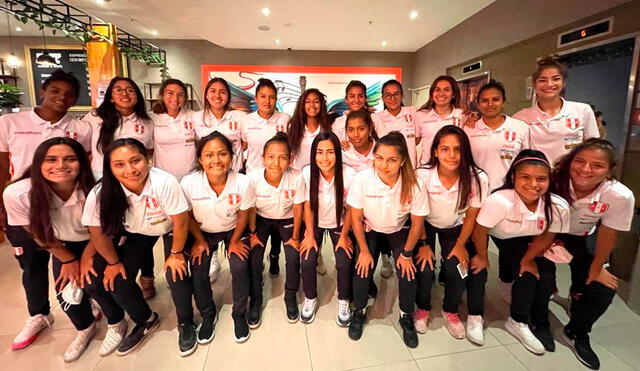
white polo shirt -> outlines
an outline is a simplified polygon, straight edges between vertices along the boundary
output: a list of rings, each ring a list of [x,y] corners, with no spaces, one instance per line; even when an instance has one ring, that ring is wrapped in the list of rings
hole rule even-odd
[[[191,172],[195,171],[195,155],[196,151],[195,146],[196,135],[193,121],[191,121],[191,110],[184,109],[174,118],[165,113],[161,114],[149,113],[154,125],[153,130],[154,166],[164,170],[175,176],[179,180]]]
[[[222,192],[218,196],[209,183],[206,173],[199,171],[188,175],[182,179],[181,184],[187,199],[191,206],[192,212],[202,231],[212,233],[226,232],[236,227],[239,211],[251,209],[255,204],[255,198],[251,182],[247,176],[231,170],[228,174],[226,183]]]
[[[147,150],[154,148],[153,143],[153,131],[154,121],[139,119],[135,113],[123,118],[120,127],[115,131],[113,140],[124,138],[131,138],[141,141]],[[92,156],[91,167],[96,179],[101,179],[103,171],[103,155],[102,151],[97,149],[98,140],[100,135],[100,131],[102,124],[102,119],[93,112],[89,112],[83,117],[83,121],[88,122],[92,128],[91,143],[91,148]]]
[[[310,163],[311,153],[311,147],[314,140],[320,133],[321,129],[320,124],[314,132],[309,131],[305,124],[303,135],[298,152],[293,159],[293,167],[299,170],[301,170]]]
[[[238,171],[242,168],[243,162],[243,154],[241,142],[242,136],[240,125],[240,119],[248,114],[238,110],[232,110],[226,111],[219,121],[212,113],[208,112],[204,116],[204,110],[191,112],[191,121],[194,122],[196,135],[198,139],[205,137],[215,131],[217,131],[226,136],[232,143],[233,152],[232,169]]]
[[[523,122],[505,115],[505,120],[501,126],[495,130],[493,130],[487,126],[482,118],[477,121],[474,128],[466,127],[464,129],[469,138],[475,163],[489,175],[490,186],[491,190],[499,188],[504,182],[504,179],[512,162],[521,150],[529,148],[529,139],[530,131],[528,126]]]
[[[318,196],[318,228],[332,229],[344,224],[344,207],[341,216],[339,226],[336,220],[336,207],[335,176],[329,182],[319,173]],[[343,206],[345,206],[349,188],[356,174],[355,170],[349,166],[343,165],[342,169],[343,185]],[[305,166],[302,172],[305,180],[306,188],[306,200],[310,201],[311,196],[310,193],[311,188],[310,177],[310,166]]]
[[[265,218],[272,219],[286,219],[293,218],[293,205],[304,203],[306,198],[305,182],[301,172],[298,170],[290,168],[284,171],[279,185],[275,187],[268,183],[265,178],[265,168],[258,168],[247,174],[251,181],[255,196],[255,206],[257,210],[257,214]]]
[[[64,201],[57,196],[54,192],[51,192],[51,207],[49,211],[54,234],[59,240],[71,242],[78,241],[86,241],[90,239],[89,231],[81,222],[81,218],[85,201],[85,196],[83,191],[76,188],[68,200]],[[30,177],[9,185],[4,191],[3,197],[8,219],[8,224],[12,226],[30,226],[29,216],[30,210],[30,193],[32,186]]]
[[[513,189],[496,191],[490,195],[482,207],[477,218],[477,223],[490,229],[489,234],[500,239],[507,239],[526,236],[534,236],[542,234],[545,230],[547,223],[544,210],[545,202],[541,197],[535,212],[531,212]],[[547,231],[554,233],[568,233],[570,225],[569,204],[559,196],[552,194],[552,222]]]
[[[418,184],[413,190],[412,200],[407,204],[402,205],[400,201],[401,195],[402,178],[400,177],[394,186],[390,187],[381,181],[376,171],[372,168],[361,171],[355,176],[349,191],[347,202],[351,207],[363,210],[364,216],[365,230],[370,229],[382,233],[390,234],[401,230],[409,218],[410,214],[418,216],[427,216],[430,212],[429,204],[425,186],[421,178],[417,178]]]
[[[10,156],[10,169],[11,180],[15,180],[23,175],[26,169],[31,165],[36,148],[45,140],[56,137],[67,137],[77,140],[87,152],[91,152],[91,127],[84,122],[73,118],[69,113],[56,123],[52,123],[43,119],[32,110],[9,114],[0,116],[0,152],[8,152]]]
[[[454,125],[462,128],[466,118],[463,114],[463,110],[455,107],[450,113],[444,116],[440,116],[433,109],[429,110],[420,110],[416,112],[416,136],[421,139],[421,152],[419,160],[421,165],[428,163],[430,159],[430,152],[434,137],[441,128],[447,125]]]
[[[478,189],[476,177],[472,177],[471,187],[467,207],[463,210],[458,210],[459,186],[459,180],[449,189],[443,186],[438,174],[437,167],[431,168],[420,168],[416,171],[418,176],[422,178],[427,190],[430,212],[426,219],[430,224],[437,228],[444,229],[454,228],[463,224],[463,220],[469,207],[480,208],[489,195],[489,179],[486,173],[482,171],[479,172],[478,179],[480,182],[480,189]]]
[[[527,123],[531,129],[530,148],[542,151],[547,157],[551,164],[555,163],[561,156],[565,154],[588,138],[599,138],[599,133],[594,113],[590,106],[582,103],[563,100],[562,109],[557,115],[551,116],[540,109],[537,103],[516,113],[514,117]]]
[[[635,207],[635,199],[632,191],[623,184],[615,180],[606,180],[599,185],[594,192],[583,198],[574,201],[571,206],[571,226],[568,233],[573,235],[584,236],[592,234],[596,229],[598,222],[610,228],[620,231],[629,231],[630,229]],[[571,197],[575,200],[575,194],[571,185]]]
[[[122,186],[130,207],[125,213],[124,228],[127,232],[153,236],[160,236],[170,232],[173,228],[171,216],[180,214],[189,210],[189,205],[180,185],[174,176],[163,170],[154,167],[150,169],[145,185],[140,195],[134,193]],[[88,195],[82,217],[82,223],[87,226],[100,226],[100,212],[99,203],[97,198],[102,184],[98,183]]]
[[[276,111],[268,120],[260,117],[257,111],[244,116],[240,120],[241,136],[243,141],[248,142],[246,168],[247,173],[251,171],[262,167],[262,157],[264,144],[278,132],[286,132],[290,116],[284,113]]]
[[[374,153],[373,149],[375,146],[375,141],[372,145],[371,150],[365,156],[357,151],[351,143],[347,150],[342,149],[342,160],[343,164],[347,165],[353,168],[357,172],[361,172],[362,170],[369,169],[373,167],[374,157]]]
[[[382,137],[393,131],[399,131],[405,138],[410,158],[415,169],[416,167],[416,143],[417,127],[415,119],[416,115],[416,109],[412,106],[402,107],[398,115],[394,116],[387,110],[380,112],[376,112],[371,115],[374,125],[378,137]]]
[[[347,141],[348,139],[347,135],[346,134],[346,119],[348,115],[343,113],[343,115],[335,119],[332,125],[332,130],[334,134],[338,137],[340,141]]]

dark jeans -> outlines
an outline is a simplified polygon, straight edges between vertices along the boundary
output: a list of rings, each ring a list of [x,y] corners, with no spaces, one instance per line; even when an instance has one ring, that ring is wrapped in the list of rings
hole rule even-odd
[[[366,232],[365,235],[369,251],[372,256],[374,264],[373,269],[369,269],[368,276],[362,277],[354,272],[353,281],[353,304],[356,310],[364,310],[368,300],[368,296],[371,277],[375,271],[375,267],[380,254],[379,247],[379,240],[385,240],[392,247],[393,259],[397,261],[406,241],[410,227],[407,225],[397,232],[389,234],[382,233],[374,231]],[[418,277],[425,274],[428,269],[422,272],[416,272],[416,279],[409,281],[407,277],[402,277],[402,273],[400,269],[396,269],[399,285],[399,305],[402,312],[410,314],[414,313],[414,306],[416,301],[417,283]],[[360,251],[360,247],[355,245],[354,254],[354,260],[357,261]]]
[[[285,258],[286,273],[285,286],[285,300],[295,300],[300,283],[300,256],[298,251],[291,246],[284,244]],[[293,232],[293,218],[287,219],[269,219],[257,215],[256,228],[257,237],[265,246],[270,233],[273,229],[277,230],[280,239],[285,242],[291,239]],[[260,274],[260,287],[262,287],[262,274]]]
[[[262,275],[264,267],[263,261],[265,249],[264,246],[257,245],[250,248],[248,257],[243,260],[235,254],[231,254],[228,259],[231,273],[233,301],[232,312],[233,315],[242,316],[246,313],[250,298],[252,306],[261,306],[263,302],[262,290],[263,282],[263,277]],[[227,247],[234,230],[228,232],[218,233],[209,233],[203,232],[209,245],[216,244],[223,239]],[[244,244],[250,246],[249,236],[246,234],[241,239]]]
[[[487,270],[485,269],[475,275],[469,268],[467,277],[462,279],[457,268],[459,261],[457,257],[447,258],[454,246],[460,234],[462,226],[446,229],[440,229],[435,227],[428,223],[425,223],[425,228],[427,235],[427,240],[432,249],[435,245],[435,236],[438,235],[438,239],[441,247],[441,266],[444,272],[444,279],[445,285],[443,305],[443,311],[450,313],[458,313],[460,301],[466,288],[467,291],[467,302],[469,315],[482,315],[483,311],[485,294],[485,286],[487,279]],[[470,260],[477,254],[473,243],[470,238],[465,245]]]
[[[569,324],[567,325],[572,332],[578,335],[585,335],[591,332],[593,324],[603,315],[610,305],[615,295],[615,290],[594,281],[587,285],[586,281],[588,277],[590,267],[594,257],[589,253],[587,245],[587,236],[577,236],[566,234],[562,234],[557,237],[564,242],[566,248],[573,256],[573,260],[569,263],[571,271],[571,303],[570,310],[571,318]]]
[[[149,249],[146,253],[142,260],[142,265],[140,269],[140,275],[143,277],[154,277],[154,264],[155,264],[154,260],[153,249]]]
[[[317,227],[314,230],[314,236],[319,249],[322,247],[322,243],[325,232],[329,234],[334,250],[336,263],[338,298],[340,300],[351,300],[351,291],[353,268],[353,259],[348,257],[347,253],[342,249],[335,250],[335,247],[341,235],[342,227],[328,229]],[[301,273],[304,293],[306,298],[313,299],[317,297],[317,277],[316,270],[318,257],[319,253],[312,249],[310,249],[307,259],[301,256]],[[356,243],[353,237],[351,242]]]
[[[277,260],[278,259],[281,252],[282,239],[281,238],[278,229],[274,227],[275,228],[271,228],[269,235],[270,239],[270,247],[269,256]]]
[[[211,254],[203,254],[201,264],[192,265],[190,261],[190,254],[194,240],[193,236],[189,234],[184,246],[184,258],[188,263],[190,274],[182,279],[176,273],[176,281],[173,280],[172,273],[169,268],[165,273],[165,278],[170,288],[171,294],[176,309],[178,324],[192,324],[194,319],[192,299],[194,299],[197,307],[203,319],[211,319],[215,318],[216,308],[213,297],[209,276],[209,269],[211,261]],[[173,233],[171,232],[163,236],[165,259],[169,257],[173,239]],[[217,248],[217,241],[212,249],[214,252]]]
[[[50,313],[50,304],[48,296],[49,281],[48,268],[50,253],[42,248],[36,243],[28,232],[22,226],[6,226],[6,233],[7,237],[14,249],[14,256],[17,259],[22,270],[22,283],[26,296],[28,309],[30,316],[34,316],[38,314],[46,315]]]
[[[512,301],[510,309],[512,319],[521,323],[531,323],[535,326],[550,327],[549,318],[548,302],[556,284],[555,277],[555,264],[544,257],[537,257],[535,260],[540,278],[538,279],[532,274],[528,272],[519,277],[520,261],[527,251],[529,244],[534,236],[524,236],[504,240],[492,237],[494,242],[500,251],[500,265],[508,264],[508,270],[511,274],[506,282],[513,282],[512,293]]]

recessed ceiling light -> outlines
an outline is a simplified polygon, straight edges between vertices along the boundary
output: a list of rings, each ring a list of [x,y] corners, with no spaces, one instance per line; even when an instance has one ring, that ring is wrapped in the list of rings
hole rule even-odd
[[[261,25],[257,27],[258,30],[263,31],[270,31],[270,27],[267,25]]]
[[[381,43],[381,44],[384,48],[387,44],[387,41],[385,40],[384,39]]]
[[[279,45],[281,41],[279,40],[281,39],[275,39],[275,43]]]
[[[412,19],[412,20],[417,18],[418,16],[418,12],[416,10],[412,10],[410,13],[410,19]]]
[[[95,2],[99,5],[104,5],[105,1],[103,0],[95,0]]]
[[[149,32],[154,36],[158,36],[158,32],[156,30],[153,30]]]
[[[21,27],[17,26],[15,28],[16,33],[17,32],[22,32],[23,30]]]
[[[269,16],[270,14],[270,9],[267,7],[263,7],[265,8],[262,8],[261,12],[262,10],[262,12],[265,16]]]

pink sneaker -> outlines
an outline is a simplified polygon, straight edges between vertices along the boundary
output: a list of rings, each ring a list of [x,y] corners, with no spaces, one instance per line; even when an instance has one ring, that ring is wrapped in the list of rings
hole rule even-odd
[[[448,313],[443,311],[443,316],[445,320],[446,327],[452,336],[457,339],[463,339],[465,336],[465,329],[457,313]]]
[[[427,332],[428,325],[430,313],[430,311],[423,310],[421,309],[417,309],[414,313],[413,315],[414,325],[417,332],[423,334]]]

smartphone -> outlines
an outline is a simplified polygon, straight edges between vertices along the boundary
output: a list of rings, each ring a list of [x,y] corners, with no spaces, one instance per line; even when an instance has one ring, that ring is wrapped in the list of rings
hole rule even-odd
[[[460,262],[457,266],[458,271],[462,279],[466,278],[468,274],[467,268],[465,268]]]

